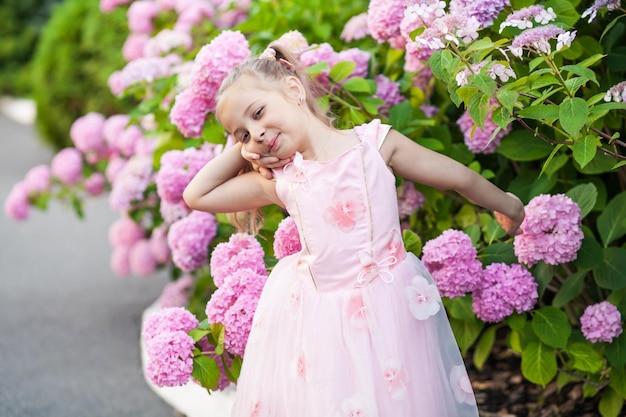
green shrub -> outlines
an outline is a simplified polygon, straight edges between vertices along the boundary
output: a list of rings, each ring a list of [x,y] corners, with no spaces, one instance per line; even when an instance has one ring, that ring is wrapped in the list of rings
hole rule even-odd
[[[0,50],[0,94],[25,97],[30,95],[32,89],[30,81],[30,63],[41,32],[51,13],[52,7],[62,0],[4,0],[0,5]]]
[[[37,112],[36,125],[43,140],[56,148],[62,148],[71,144],[68,132],[75,119],[91,111],[96,111],[108,115],[124,111],[126,104],[115,98],[108,88],[107,81],[110,74],[124,65],[121,48],[128,33],[124,11],[120,9],[110,14],[102,14],[97,1],[67,0],[61,4],[56,6],[38,44],[33,62],[33,86]]]

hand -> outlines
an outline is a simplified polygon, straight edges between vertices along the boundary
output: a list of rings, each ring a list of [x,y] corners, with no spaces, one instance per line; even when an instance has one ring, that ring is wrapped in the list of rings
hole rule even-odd
[[[273,177],[272,169],[279,168],[284,166],[293,160],[293,156],[286,159],[280,159],[274,156],[262,156],[257,153],[248,152],[242,145],[241,154],[244,159],[250,162],[254,170],[258,172],[267,179],[272,179]]]
[[[495,211],[494,215],[496,219],[500,225],[509,235],[513,236],[518,235],[524,233],[520,228],[525,216],[524,205],[518,197],[510,193],[506,193],[516,201],[518,207],[516,215],[514,217],[510,217],[502,213]]]

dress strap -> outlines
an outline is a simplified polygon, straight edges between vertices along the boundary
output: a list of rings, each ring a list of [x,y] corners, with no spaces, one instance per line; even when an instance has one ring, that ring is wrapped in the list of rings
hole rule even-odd
[[[375,149],[380,149],[387,135],[391,128],[391,126],[386,124],[381,123],[380,119],[373,119],[372,121],[359,126],[355,126],[354,130],[357,135],[362,142],[366,142],[375,147]]]

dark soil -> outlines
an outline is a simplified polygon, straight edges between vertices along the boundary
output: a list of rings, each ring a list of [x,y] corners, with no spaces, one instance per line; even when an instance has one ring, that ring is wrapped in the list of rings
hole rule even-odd
[[[495,349],[488,362],[479,370],[468,364],[468,372],[473,386],[481,417],[598,417],[597,398],[583,398],[581,385],[569,384],[559,391],[554,381],[544,388],[529,382],[521,376],[520,357],[504,347]]]

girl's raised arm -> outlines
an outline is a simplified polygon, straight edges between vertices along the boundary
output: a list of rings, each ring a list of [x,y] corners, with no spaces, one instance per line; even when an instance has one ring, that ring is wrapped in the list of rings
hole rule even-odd
[[[381,153],[395,174],[412,181],[440,189],[454,190],[476,204],[495,212],[497,220],[508,233],[512,235],[518,233],[518,229],[524,218],[524,205],[516,196],[503,191],[474,171],[446,156],[425,148],[398,132],[392,129],[388,134],[381,148]]]
[[[214,213],[229,213],[250,210],[272,204],[281,204],[276,194],[275,187],[275,182],[262,177],[259,173],[253,171],[238,175],[248,162],[241,157],[241,144],[237,143],[213,159],[202,168],[187,186],[183,193],[183,197],[188,206],[192,209]]]

